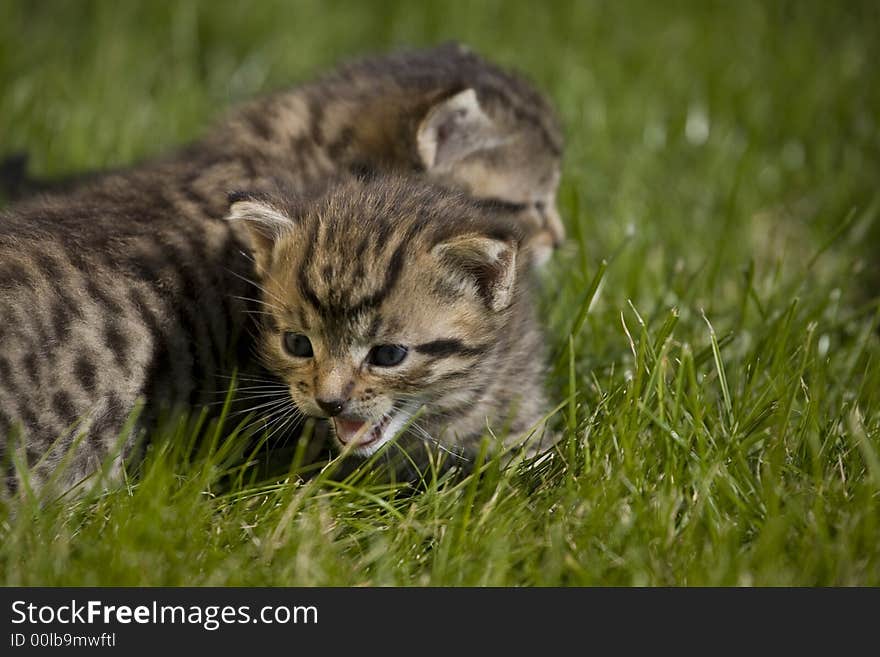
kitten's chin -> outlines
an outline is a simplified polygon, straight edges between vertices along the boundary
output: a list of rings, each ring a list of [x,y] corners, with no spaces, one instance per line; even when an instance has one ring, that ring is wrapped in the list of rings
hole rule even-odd
[[[343,452],[362,457],[368,457],[373,454],[385,444],[394,438],[407,422],[409,415],[403,411],[399,411],[386,415],[371,424],[363,420],[355,419],[333,418],[334,436],[338,446]]]

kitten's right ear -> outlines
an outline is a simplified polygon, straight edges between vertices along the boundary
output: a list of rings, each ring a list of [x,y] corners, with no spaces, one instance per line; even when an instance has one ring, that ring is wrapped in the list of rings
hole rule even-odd
[[[468,88],[437,102],[431,107],[418,127],[416,137],[417,150],[421,161],[426,170],[440,169],[449,169],[473,152],[498,146],[505,141],[494,122],[484,111],[473,88]]]
[[[497,312],[506,309],[513,301],[516,277],[517,242],[498,239],[482,235],[468,234],[436,244],[430,251],[451,270],[457,283],[473,288],[491,310]]]
[[[251,247],[258,273],[262,275],[271,265],[274,247],[279,238],[291,231],[294,221],[278,202],[269,195],[255,192],[233,192],[227,195],[230,206],[227,221],[243,222],[251,239]]]

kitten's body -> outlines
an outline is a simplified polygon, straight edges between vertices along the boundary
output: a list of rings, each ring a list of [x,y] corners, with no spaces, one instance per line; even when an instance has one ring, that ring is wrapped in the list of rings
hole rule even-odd
[[[354,62],[308,84],[257,99],[238,109],[202,138],[173,155],[132,169],[105,173],[90,172],[59,184],[64,192],[87,189],[89,194],[128,185],[133,171],[141,173],[149,182],[176,189],[179,202],[189,200],[192,207],[182,206],[184,213],[221,217],[226,209],[223,191],[264,187],[279,178],[293,188],[302,189],[345,171],[359,175],[373,171],[425,174],[479,197],[519,207],[512,215],[521,226],[541,260],[564,239],[564,229],[555,206],[563,144],[558,120],[550,103],[519,75],[504,71],[455,43],[435,48]],[[52,192],[53,182],[6,176],[5,183],[20,183],[10,193]]]
[[[268,189],[280,182],[297,191],[351,169],[392,169],[423,172],[484,198],[525,205],[510,223],[546,246],[547,225],[535,225],[535,202],[547,215],[555,194],[560,142],[547,104],[526,84],[454,46],[367,61],[290,92],[259,101],[241,111],[197,143],[168,158],[97,178],[70,193],[28,201],[0,217],[0,313],[6,320],[0,330],[0,448],[16,426],[21,430],[22,454],[35,469],[33,484],[39,486],[77,439],[63,487],[89,474],[119,439],[123,424],[139,398],[146,403],[148,419],[163,408],[203,401],[227,381],[218,376],[232,365],[226,361],[235,336],[243,332],[248,298],[256,297],[251,264],[242,254],[251,244],[242,230],[223,221],[228,189]],[[124,446],[130,446],[134,436],[124,436]]]
[[[0,349],[0,447],[17,425],[29,464],[38,464],[32,474],[36,488],[53,472],[63,454],[71,453],[63,484],[69,485],[88,475],[117,444],[123,426],[140,398],[149,405],[141,426],[149,425],[158,410],[217,399],[212,393],[228,382],[219,373],[232,371],[231,348],[246,316],[246,299],[255,293],[243,277],[250,275],[250,262],[241,256],[242,243],[219,221],[194,221],[180,225],[172,202],[159,195],[144,203],[138,195],[150,193],[142,188],[116,194],[113,199],[66,200],[0,216]],[[79,447],[68,450],[76,439]]]

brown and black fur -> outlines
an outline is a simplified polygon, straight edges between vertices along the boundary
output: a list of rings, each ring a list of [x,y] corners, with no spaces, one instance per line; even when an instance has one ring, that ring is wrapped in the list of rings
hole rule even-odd
[[[432,49],[402,53],[354,62],[303,86],[259,98],[232,113],[201,139],[172,156],[134,169],[154,179],[158,178],[176,188],[181,197],[198,207],[189,211],[219,217],[226,210],[223,196],[217,191],[264,186],[279,178],[300,190],[345,171],[368,176],[372,171],[422,173],[489,201],[505,205],[530,238],[542,249],[558,246],[565,237],[555,202],[563,144],[558,118],[551,104],[520,75],[502,69],[456,43]],[[446,102],[467,90],[473,90],[489,124],[456,126],[454,110],[440,129],[450,132],[446,157],[427,163],[417,143],[428,118],[442,112]],[[27,160],[11,158],[0,181],[15,196],[52,191],[53,182],[27,178],[22,169]],[[114,185],[129,185],[131,169],[100,175],[92,171],[57,183],[65,192],[76,187],[113,192]]]
[[[252,245],[243,228],[225,223],[227,190],[273,188],[278,184],[299,191],[341,174],[389,169],[426,174],[508,210],[508,221],[529,237],[547,229],[532,217],[548,212],[558,176],[561,142],[550,107],[528,84],[456,46],[358,62],[316,82],[251,104],[218,126],[203,139],[172,156],[123,171],[100,176],[69,192],[26,201],[0,215],[0,316],[0,446],[8,462],[8,436],[16,435],[37,487],[50,476],[64,454],[71,454],[73,465],[60,483],[64,487],[91,473],[120,437],[123,425],[140,399],[146,406],[144,428],[159,410],[205,401],[224,381],[219,375],[247,362],[226,360],[232,345],[245,330],[248,299],[256,297],[252,264],[244,254]],[[467,123],[458,135],[459,109],[437,113],[449,98],[463,98],[461,89],[474,89],[479,100],[477,133]],[[446,121],[435,125],[439,158],[426,165],[418,139],[427,120],[437,116]],[[532,190],[542,199],[540,209],[529,199],[503,197],[504,190]],[[137,434],[121,436],[123,447],[130,448]]]
[[[31,467],[35,488],[49,477],[65,454],[71,455],[62,484],[70,485],[92,472],[119,441],[122,428],[140,399],[149,404],[140,426],[147,426],[158,411],[208,401],[225,384],[219,373],[232,371],[236,363],[230,351],[248,310],[244,299],[253,294],[245,278],[250,272],[249,262],[241,256],[242,243],[220,222],[179,223],[173,204],[158,189],[152,203],[143,203],[139,196],[148,189],[118,193],[113,199],[46,204],[20,212],[0,214],[0,418],[1,447],[15,428]],[[127,452],[135,437],[134,432],[122,446]]]
[[[532,295],[528,247],[518,226],[464,196],[412,178],[380,177],[369,181],[344,180],[314,200],[285,195],[236,195],[230,218],[251,230],[264,310],[257,344],[262,361],[289,388],[288,416],[307,415],[367,423],[388,421],[403,434],[395,444],[417,459],[425,454],[423,447],[467,460],[474,457],[489,426],[502,443],[492,444],[493,452],[526,443],[531,452],[544,442],[542,419],[547,410],[543,386],[545,345]],[[371,349],[384,344],[398,345],[408,351],[401,363],[388,367],[370,363]],[[299,358],[283,346],[286,332],[307,337],[314,353]],[[352,444],[339,446],[363,457],[373,452]],[[335,400],[335,407],[328,410],[327,398]]]

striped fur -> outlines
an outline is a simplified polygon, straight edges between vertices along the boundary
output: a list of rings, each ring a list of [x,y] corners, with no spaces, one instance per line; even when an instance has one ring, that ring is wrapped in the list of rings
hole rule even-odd
[[[64,487],[91,473],[121,438],[124,452],[133,449],[137,436],[159,412],[208,400],[233,365],[248,367],[249,341],[235,339],[248,333],[248,299],[256,297],[253,264],[244,254],[252,245],[246,229],[223,221],[228,208],[225,192],[235,189],[270,190],[280,185],[299,192],[350,172],[399,171],[429,176],[480,197],[488,208],[506,208],[506,224],[522,233],[536,251],[562,238],[552,207],[562,146],[557,125],[547,102],[524,81],[455,46],[358,62],[298,89],[259,100],[233,114],[201,140],[171,156],[122,171],[95,176],[68,191],[25,201],[0,216],[0,403],[0,456],[10,461],[9,437],[18,436],[19,458],[33,466],[33,486],[42,486],[66,453],[72,460],[58,486]],[[427,165],[418,146],[430,123],[440,156]],[[119,435],[139,400],[146,409],[135,431]],[[442,355],[458,347],[452,336],[422,348]],[[348,258],[365,263],[372,254],[356,250]],[[471,140],[440,142],[461,131]]]
[[[60,483],[65,488],[89,474],[117,447],[121,431],[139,399],[150,403],[143,427],[162,409],[207,401],[223,382],[218,374],[230,371],[237,361],[231,349],[246,317],[247,299],[256,293],[245,279],[252,274],[250,264],[241,254],[242,245],[222,222],[206,220],[180,224],[172,201],[159,195],[150,203],[142,203],[137,189],[125,195],[121,191],[110,201],[55,202],[0,216],[0,357],[0,447],[5,448],[15,426],[20,433],[21,455],[32,467],[35,488],[48,479],[66,453],[71,460]],[[121,449],[128,454],[137,436],[127,436]]]
[[[535,258],[542,263],[566,235],[556,207],[563,142],[558,119],[551,104],[521,76],[498,67],[454,42],[436,48],[356,61],[308,84],[260,98],[233,112],[202,139],[151,168],[159,175],[177,174],[179,195],[214,216],[225,213],[223,191],[271,185],[271,178],[283,178],[286,184],[302,189],[341,172],[367,174],[374,171],[422,173],[510,210],[510,220],[523,228]],[[106,186],[97,173],[86,173],[67,181],[34,180],[22,175],[23,159],[9,158],[5,175],[0,167],[0,184],[12,196],[98,182]],[[420,149],[430,123],[441,129],[447,142],[446,156],[428,163]],[[488,120],[484,123],[457,121],[469,105],[460,101],[472,92],[478,114]],[[127,172],[120,173],[118,184],[126,184]]]
[[[381,177],[367,182],[351,180],[336,185],[316,200],[306,201],[284,197],[237,197],[230,217],[258,234],[256,260],[261,263],[262,296],[267,312],[258,344],[264,363],[286,383],[296,408],[312,416],[328,416],[321,399],[339,400],[333,421],[339,439],[339,418],[350,424],[364,422],[363,433],[385,421],[389,428],[370,443],[337,441],[340,447],[362,457],[372,454],[410,420],[414,423],[399,443],[417,455],[422,444],[470,459],[489,425],[506,438],[508,447],[538,428],[546,407],[543,389],[544,341],[537,323],[530,289],[528,256],[521,231],[500,213],[488,210],[462,196],[416,180]],[[371,349],[383,344],[401,346],[409,350],[402,363],[387,368],[370,362]],[[296,357],[284,347],[284,333],[307,336],[313,350],[312,357]]]

